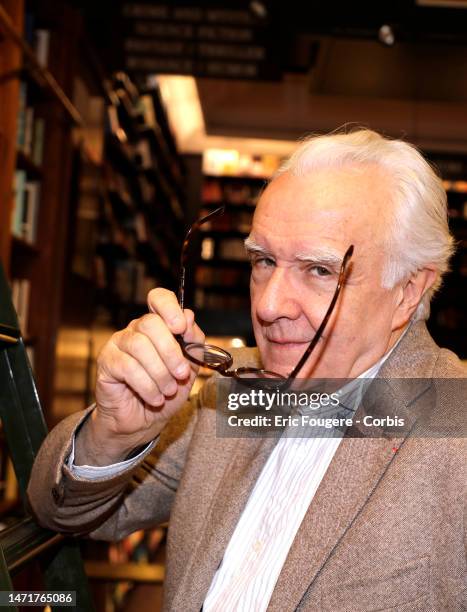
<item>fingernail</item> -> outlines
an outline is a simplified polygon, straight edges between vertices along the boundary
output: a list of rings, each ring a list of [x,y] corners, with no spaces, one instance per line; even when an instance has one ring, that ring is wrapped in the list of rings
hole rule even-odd
[[[181,364],[175,371],[176,375],[182,377],[183,377],[187,376],[189,372],[188,365],[186,364]]]
[[[170,396],[175,394],[177,390],[177,385],[175,382],[171,382],[165,387],[164,392],[164,394]]]

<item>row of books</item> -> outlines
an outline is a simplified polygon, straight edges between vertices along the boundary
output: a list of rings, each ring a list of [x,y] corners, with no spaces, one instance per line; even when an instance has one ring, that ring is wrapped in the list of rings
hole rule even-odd
[[[17,149],[29,157],[34,164],[40,167],[43,161],[45,122],[43,118],[35,115],[36,111],[28,96],[28,83],[22,80],[20,84],[19,101],[19,106],[17,124]]]
[[[28,180],[26,171],[22,170],[16,170],[14,177],[14,183],[13,188],[15,201],[12,214],[11,225],[11,230],[13,235],[24,240],[29,243],[34,244],[37,237],[38,215],[40,204],[40,182],[36,180]]]
[[[30,279],[13,279],[11,285],[11,291],[12,301],[17,314],[19,324],[21,331],[23,337],[27,337],[28,331],[28,319],[30,299]]]
[[[173,215],[179,220],[183,218],[183,211],[178,193],[170,185],[170,181],[166,181],[166,176],[151,146],[148,133],[142,132],[136,142],[129,142],[126,132],[122,128],[114,106],[108,105],[108,127],[110,131],[119,141],[118,145],[123,156],[127,160],[126,164],[133,165],[132,175],[137,174],[132,178],[136,181],[138,192],[132,200],[137,201],[142,200],[145,204],[160,206],[172,211]],[[126,189],[122,192],[129,193],[133,192]],[[177,166],[169,165],[172,170]],[[123,172],[127,172],[127,168],[123,167]],[[112,178],[110,182],[116,182]],[[122,193],[120,187],[118,191]]]
[[[116,171],[109,166],[106,166],[106,185],[108,191],[113,191],[119,194],[124,201],[135,203],[142,201],[145,205],[150,207],[156,205],[157,201],[157,189],[153,182],[143,173],[138,174],[135,180],[130,183],[127,176]]]
[[[205,289],[197,288],[195,292],[195,308],[218,310],[238,310],[249,309],[250,305],[250,299],[248,294],[240,295],[225,295],[207,291]]]
[[[178,160],[171,154],[170,148],[166,142],[163,134],[154,103],[154,96],[158,95],[157,91],[140,95],[136,87],[124,73],[118,73],[114,80],[114,89],[111,94],[112,104],[107,108],[108,118],[108,127],[121,143],[125,143],[136,135],[139,142],[133,155],[141,163],[143,168],[153,167],[155,164],[164,166],[173,181],[179,183],[181,176]],[[157,162],[153,156],[151,151],[156,140]],[[170,134],[170,140],[174,135]]]
[[[250,231],[252,219],[252,211],[240,209],[236,209],[228,208],[220,215],[212,218],[204,223],[202,227],[202,231],[226,231],[235,230],[247,233]],[[202,208],[200,212],[200,217],[206,216],[213,209]]]
[[[201,287],[208,287],[212,285],[231,287],[237,287],[240,289],[244,288],[248,289],[250,276],[249,272],[249,268],[241,269],[229,268],[210,268],[202,265],[202,264],[197,267],[195,276],[196,282],[196,286]]]
[[[147,273],[146,265],[142,262],[133,260],[120,260],[114,262],[114,271],[112,287],[113,295],[118,298],[120,302],[128,304],[146,304],[148,292],[159,284],[156,278]],[[107,288],[107,280],[105,272],[105,263],[99,255],[96,259],[96,265],[97,285],[102,289]]]
[[[248,261],[248,257],[245,248],[243,238],[224,238],[218,242],[216,250],[216,241],[212,238],[203,238],[201,245],[201,260],[210,260],[215,257],[223,259],[242,261]]]
[[[231,181],[212,179],[206,179],[203,184],[202,191],[202,201],[206,203],[217,202],[223,202],[231,204],[248,204],[255,205],[263,188],[262,182],[254,183],[246,183],[235,181]]]

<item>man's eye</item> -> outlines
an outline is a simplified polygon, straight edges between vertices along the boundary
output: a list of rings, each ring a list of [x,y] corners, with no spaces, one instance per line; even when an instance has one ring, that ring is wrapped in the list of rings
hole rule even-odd
[[[331,275],[331,271],[327,268],[323,266],[322,266],[314,265],[316,266],[312,266],[310,270],[312,274],[322,277]]]
[[[275,261],[270,258],[263,257],[259,258],[255,258],[251,261],[253,266],[262,267],[271,267],[275,265]]]

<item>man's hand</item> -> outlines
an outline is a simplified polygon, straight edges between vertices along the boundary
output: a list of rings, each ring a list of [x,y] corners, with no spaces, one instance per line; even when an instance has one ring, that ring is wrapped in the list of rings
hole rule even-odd
[[[185,358],[174,334],[181,334],[187,342],[204,342],[204,334],[194,322],[194,313],[190,310],[181,310],[174,293],[158,287],[148,294],[149,314],[131,322],[127,328],[114,334],[102,350],[97,360],[96,409],[76,437],[75,464],[106,465],[120,461],[133,449],[148,442],[158,435],[168,421],[181,407],[188,397],[196,376],[198,367]]]

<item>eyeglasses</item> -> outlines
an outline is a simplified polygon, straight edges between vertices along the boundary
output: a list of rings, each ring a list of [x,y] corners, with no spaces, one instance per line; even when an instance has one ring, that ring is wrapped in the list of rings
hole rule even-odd
[[[223,376],[244,379],[252,378],[257,379],[290,380],[296,378],[305,363],[319,341],[333,311],[344,283],[348,263],[353,253],[354,247],[352,244],[347,250],[343,258],[339,273],[337,285],[332,299],[325,315],[319,327],[309,345],[298,363],[287,378],[278,373],[259,368],[241,367],[231,370],[233,359],[230,353],[219,347],[209,344],[185,342],[180,335],[176,336],[185,357],[195,364],[220,372]],[[182,248],[180,266],[181,270],[178,297],[179,306],[184,309],[184,295],[186,271],[188,260],[188,248],[195,232],[207,221],[224,212],[225,207],[220,207],[194,223],[187,232]]]

